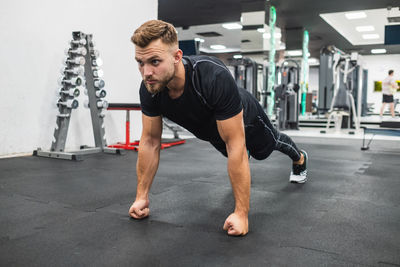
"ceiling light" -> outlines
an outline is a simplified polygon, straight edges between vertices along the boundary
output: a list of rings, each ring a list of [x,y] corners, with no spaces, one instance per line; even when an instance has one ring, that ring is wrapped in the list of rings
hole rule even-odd
[[[287,50],[287,55],[290,56],[300,56],[302,55],[302,51],[300,50],[289,50],[288,52]]]
[[[358,32],[368,32],[373,31],[375,30],[374,26],[368,25],[370,26],[357,26],[356,29]]]
[[[363,34],[362,37],[364,39],[369,39],[367,40],[372,39],[378,39],[380,38],[379,34]]]
[[[270,33],[264,33],[263,36],[264,39],[270,39],[271,36]],[[281,34],[281,33],[278,32],[274,34],[275,38],[279,39],[279,37],[280,39],[282,35]]]
[[[213,49],[217,50],[226,49],[226,46],[222,45],[211,45],[210,48]]]
[[[257,31],[261,33],[264,33],[265,31],[265,29],[263,28],[258,28]]]
[[[195,38],[194,40],[201,43],[205,42],[205,40],[201,38]]]
[[[241,59],[243,56],[239,54],[235,55],[233,55],[233,58],[236,59]]]
[[[308,61],[308,63],[313,64],[318,62],[316,58],[309,58]]]
[[[238,23],[228,23],[226,24],[222,24],[222,28],[223,27],[230,30],[238,29],[242,29],[243,28],[242,25],[241,25]]]
[[[383,54],[387,52],[386,49],[372,49],[371,52],[373,54]]]
[[[348,13],[345,13],[346,18],[350,20],[357,19],[366,18],[367,16],[365,12],[352,12]]]

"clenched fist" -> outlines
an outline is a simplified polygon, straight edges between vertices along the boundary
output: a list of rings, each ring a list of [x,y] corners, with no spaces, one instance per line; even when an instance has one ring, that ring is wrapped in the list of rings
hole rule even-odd
[[[150,210],[149,209],[149,200],[141,199],[137,199],[131,206],[129,210],[129,212],[130,216],[136,219],[142,219],[148,217],[149,215]]]
[[[228,235],[235,235],[233,236],[246,235],[248,232],[248,216],[246,215],[241,215],[236,213],[232,213],[226,220],[223,227],[224,230],[227,231]]]

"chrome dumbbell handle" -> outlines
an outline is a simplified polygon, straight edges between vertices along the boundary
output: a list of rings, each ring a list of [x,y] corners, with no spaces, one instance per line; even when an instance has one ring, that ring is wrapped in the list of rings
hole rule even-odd
[[[72,40],[69,42],[70,44],[79,45],[86,45],[87,43],[86,39],[81,39],[77,40]]]
[[[79,77],[74,77],[68,80],[67,79],[63,79],[66,77],[61,77],[59,80],[59,85],[61,86],[65,84],[69,84],[72,85],[77,86],[81,85],[83,81],[81,77],[77,76]]]
[[[108,106],[108,102],[104,100],[98,100],[96,103],[97,108],[102,109],[104,108],[105,110]],[[90,105],[88,100],[85,100],[84,104],[85,108],[90,108]]]
[[[85,47],[77,47],[79,48],[73,49],[68,48],[65,50],[65,54],[68,55],[73,54],[85,56],[87,53],[87,51]]]
[[[80,94],[80,90],[77,88],[72,88],[68,90],[61,90],[60,93],[63,94],[71,96],[78,97]]]
[[[84,70],[83,66],[76,66],[78,67],[74,67],[70,69],[68,68],[62,68],[61,71],[62,74],[67,73],[69,73],[77,75],[84,75]]]
[[[62,105],[67,107],[68,108],[75,109],[79,106],[79,102],[75,99],[70,99],[64,102],[61,101],[57,102],[57,105]]]
[[[79,56],[79,57],[70,58],[68,57],[65,58],[62,63],[64,64],[69,63],[79,65],[84,65],[86,61],[84,57]]]

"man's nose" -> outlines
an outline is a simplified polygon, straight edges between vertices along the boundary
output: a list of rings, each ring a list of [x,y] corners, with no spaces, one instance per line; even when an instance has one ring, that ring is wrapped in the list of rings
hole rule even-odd
[[[144,64],[143,71],[144,76],[149,76],[153,75],[153,68],[151,66],[145,65]]]

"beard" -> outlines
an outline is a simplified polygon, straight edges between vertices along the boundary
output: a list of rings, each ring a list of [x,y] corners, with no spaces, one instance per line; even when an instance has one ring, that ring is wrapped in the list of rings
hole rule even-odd
[[[148,91],[152,94],[156,94],[163,91],[171,80],[172,80],[175,74],[174,72],[169,74],[160,79],[157,79],[155,83],[151,84],[150,84],[146,81],[150,80],[150,81],[154,78],[152,77],[146,78],[144,81],[144,83]]]

